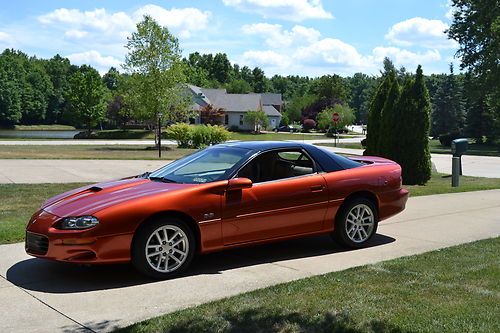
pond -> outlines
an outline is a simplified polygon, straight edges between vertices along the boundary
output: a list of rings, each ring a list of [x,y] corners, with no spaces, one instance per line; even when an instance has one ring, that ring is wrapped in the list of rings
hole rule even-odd
[[[74,135],[80,132],[79,130],[52,130],[48,131],[36,130],[10,130],[0,129],[0,138],[8,138],[31,139],[73,139]]]

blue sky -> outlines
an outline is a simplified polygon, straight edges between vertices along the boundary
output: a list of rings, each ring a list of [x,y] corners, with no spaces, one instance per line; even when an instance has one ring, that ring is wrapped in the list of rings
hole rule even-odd
[[[377,74],[381,67],[382,59],[387,55],[399,66],[403,65],[412,71],[421,63],[426,74],[447,72],[450,61],[458,64],[459,60],[454,58],[457,47],[456,43],[447,39],[444,31],[450,24],[451,9],[448,0],[322,0],[281,0],[143,1],[57,1],[53,0],[35,1],[18,0],[3,2],[0,11],[0,48],[13,47],[29,54],[47,58],[59,53],[77,64],[89,63],[104,73],[111,66],[119,67],[124,58],[126,38],[144,14],[148,14],[167,27],[178,37],[184,54],[196,51],[203,53],[226,52],[231,61],[242,65],[262,67],[268,76],[275,74],[293,74],[315,76],[330,74],[350,75],[356,72]]]

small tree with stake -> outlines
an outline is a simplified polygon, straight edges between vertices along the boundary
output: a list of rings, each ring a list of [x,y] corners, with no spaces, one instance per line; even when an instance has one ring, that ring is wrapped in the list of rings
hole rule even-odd
[[[254,127],[254,131],[259,134],[260,134],[261,129],[262,127],[266,128],[269,124],[269,120],[267,116],[264,112],[259,110],[260,111],[247,111],[247,112],[244,116],[244,120],[245,122],[253,125]]]

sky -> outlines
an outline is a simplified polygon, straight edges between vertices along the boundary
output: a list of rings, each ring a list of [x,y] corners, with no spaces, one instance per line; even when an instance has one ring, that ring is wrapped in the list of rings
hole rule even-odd
[[[13,48],[41,58],[49,58],[57,54],[67,57],[75,64],[90,64],[104,74],[111,66],[120,69],[126,53],[127,38],[144,15],[148,14],[178,37],[184,56],[196,51],[203,53],[225,52],[232,63],[251,67],[260,66],[269,77],[275,74],[317,76],[328,74],[351,75],[357,72],[376,74],[381,70],[383,58],[387,56],[398,66],[404,66],[413,73],[417,65],[421,63],[425,74],[448,72],[450,63],[459,64],[459,59],[454,57],[458,45],[447,38],[444,32],[451,23],[452,9],[448,0],[232,0],[139,1],[121,0],[83,0],[79,1],[33,0],[0,1],[0,49]]]

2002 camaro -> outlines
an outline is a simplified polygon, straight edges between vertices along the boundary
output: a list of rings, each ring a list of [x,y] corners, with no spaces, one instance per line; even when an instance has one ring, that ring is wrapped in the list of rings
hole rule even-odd
[[[45,202],[29,221],[26,232],[26,252],[32,256],[67,262],[91,264],[131,262],[141,272],[156,278],[168,278],[186,269],[196,253],[205,253],[240,246],[313,235],[329,234],[345,247],[361,248],[376,232],[378,222],[402,211],[407,201],[408,191],[401,187],[401,167],[390,160],[376,157],[360,157],[346,158],[312,145],[288,142],[238,142],[213,146],[171,163],[153,172],[130,178],[82,187],[54,197]]]

